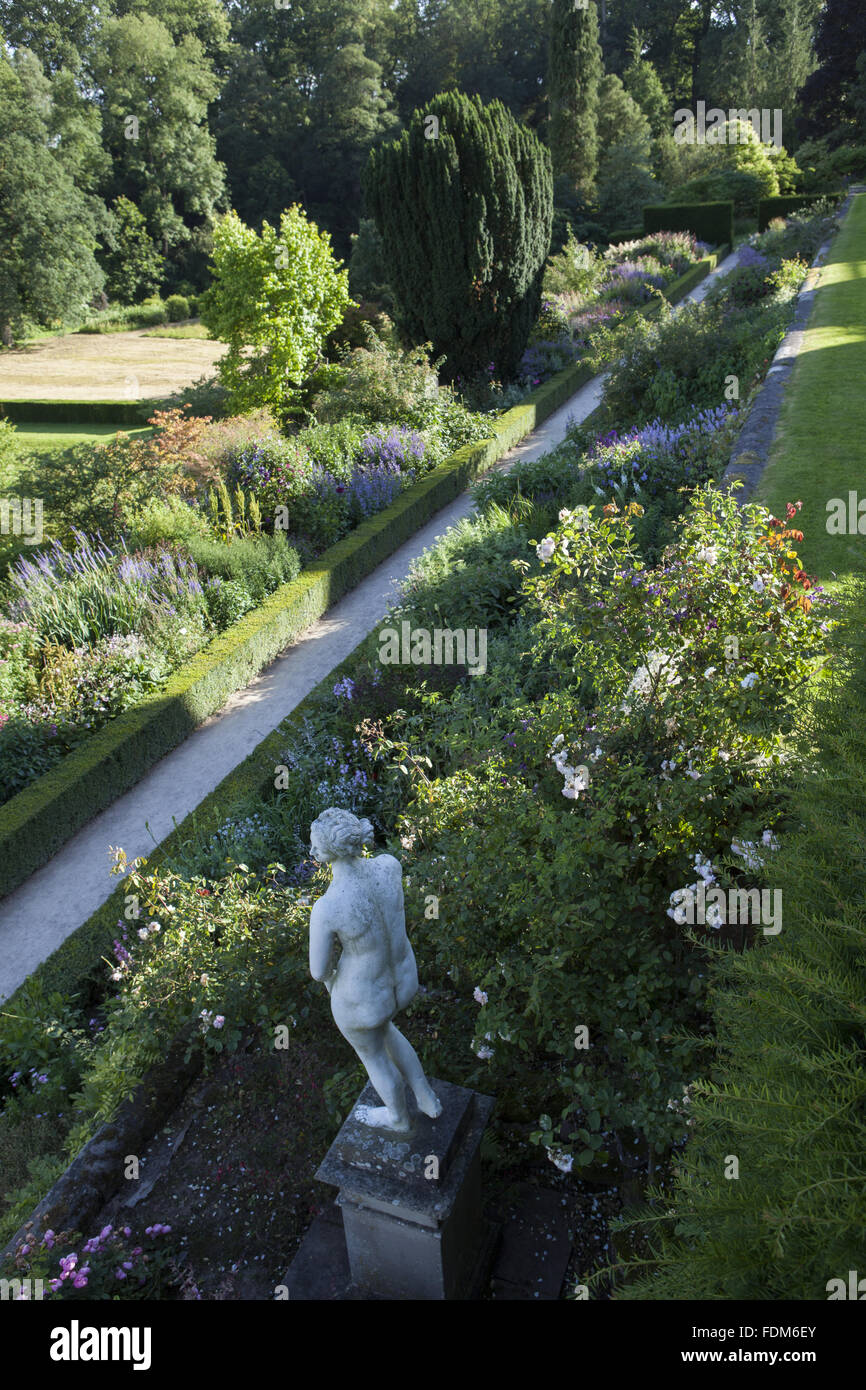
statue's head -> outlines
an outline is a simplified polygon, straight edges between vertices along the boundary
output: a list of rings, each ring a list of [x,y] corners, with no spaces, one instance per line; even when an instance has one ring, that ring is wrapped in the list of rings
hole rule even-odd
[[[360,819],[348,810],[329,808],[320,815],[311,827],[310,834],[311,852],[314,859],[321,863],[360,857],[364,846],[372,841],[374,833],[371,823],[366,819]]]

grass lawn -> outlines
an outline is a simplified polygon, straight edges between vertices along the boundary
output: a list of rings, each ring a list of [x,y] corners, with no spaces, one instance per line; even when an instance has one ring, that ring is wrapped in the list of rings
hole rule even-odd
[[[151,338],[190,339],[210,340],[210,334],[207,328],[198,321],[177,325],[166,325],[144,331],[143,337]]]
[[[119,433],[135,437],[145,437],[152,432],[150,427],[131,428],[125,425],[64,423],[53,424],[47,429],[44,423],[16,423],[16,435],[23,443],[27,451],[45,453],[83,443],[98,443]]]
[[[806,536],[799,550],[805,568],[829,584],[836,582],[845,587],[852,576],[866,572],[866,514],[860,522],[864,535],[834,535],[827,532],[830,499],[846,499],[851,490],[866,498],[866,459],[863,442],[866,437],[866,194],[858,194],[822,269],[819,291],[805,335],[804,346],[791,375],[769,463],[753,497],[781,516],[786,502],[801,499],[804,505],[795,524]]]
[[[162,399],[186,388],[204,376],[212,375],[226,345],[197,336],[147,337],[149,330],[132,330],[107,334],[53,336],[24,347],[4,350],[0,355],[0,401],[56,400],[83,401]]]

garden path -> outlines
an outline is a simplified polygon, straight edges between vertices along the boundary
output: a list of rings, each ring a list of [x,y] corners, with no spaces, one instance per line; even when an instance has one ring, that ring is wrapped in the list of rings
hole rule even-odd
[[[106,901],[118,882],[110,874],[109,846],[122,846],[129,859],[147,855],[273,731],[328,673],[342,662],[394,604],[412,562],[473,509],[469,494],[464,493],[429,522],[309,629],[255,679],[152,768],[138,783],[67,842],[52,860],[0,903],[0,1003],[50,954]],[[505,456],[495,467],[505,471],[519,461],[537,458],[563,440],[570,421],[583,421],[602,400],[604,377],[598,376],[581,388],[557,412]],[[731,271],[739,259],[735,251],[687,297],[693,301],[702,301],[713,279]]]

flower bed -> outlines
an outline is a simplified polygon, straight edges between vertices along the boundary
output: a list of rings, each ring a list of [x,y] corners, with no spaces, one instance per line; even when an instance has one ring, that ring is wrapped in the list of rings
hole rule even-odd
[[[579,364],[538,390],[528,401],[487,424],[493,437],[479,444],[468,444],[406,490],[384,511],[362,522],[355,531],[314,560],[296,579],[281,585],[259,604],[230,625],[135,706],[120,713],[67,754],[46,777],[38,777],[0,808],[0,848],[4,861],[3,893],[9,892],[49,858],[89,819],[137,781],[143,773],[248,681],[334,603],[505,452],[551,414],[590,376]],[[211,566],[236,550],[237,540],[210,557]]]
[[[547,479],[551,496],[488,495],[480,516],[456,529],[417,566],[394,624],[488,628],[492,639],[484,678],[468,678],[467,670],[382,664],[375,635],[218,790],[157,856],[162,866],[125,878],[119,894],[137,896],[143,924],[153,916],[161,930],[119,946],[113,981],[100,985],[105,1028],[89,1061],[79,1060],[89,1100],[76,1111],[75,1142],[92,1131],[94,1113],[109,1113],[122,1080],[142,1068],[170,1033],[203,1018],[225,1017],[225,1029],[198,1029],[207,1055],[256,1019],[297,1015],[310,997],[302,943],[310,899],[325,886],[305,855],[309,820],[335,799],[368,816],[405,864],[409,928],[436,1003],[435,1073],[497,1091],[496,1140],[508,1150],[512,1123],[526,1125],[557,1168],[591,1173],[649,1162],[687,1134],[688,1086],[702,1067],[707,937],[743,943],[750,929],[715,915],[695,935],[677,923],[685,885],[747,886],[762,874],[760,841],[782,837],[791,819],[784,796],[788,745],[806,684],[822,661],[830,628],[825,597],[792,558],[795,506],[784,522],[711,490],[681,496],[672,541],[657,564],[647,564],[637,530],[643,519],[633,484],[665,486],[625,471],[640,455],[661,467],[715,471],[732,412],[696,414],[679,429],[664,421],[588,445],[568,484],[621,488],[620,500],[571,503],[561,457]],[[298,949],[272,952],[273,923],[288,923]],[[43,1035],[47,1007],[35,1003],[32,1037]],[[334,1079],[335,1098],[355,1085],[351,1069]],[[60,1047],[38,1065],[62,1075]],[[58,955],[83,959],[84,943],[71,941]],[[218,941],[212,930],[215,911],[226,925]],[[32,1062],[20,1036],[14,1059]],[[163,997],[171,1016],[152,1008]]]
[[[520,367],[517,384],[504,387],[493,380],[489,387],[493,399],[513,401],[570,363],[586,356],[601,331],[623,323],[638,308],[650,308],[658,294],[668,296],[673,303],[686,291],[680,283],[689,272],[699,272],[689,288],[707,273],[698,270],[710,254],[710,248],[688,232],[659,234],[611,246],[601,254],[569,237],[564,249],[548,263],[545,282],[547,291]],[[495,364],[490,365],[491,378],[495,376]]]

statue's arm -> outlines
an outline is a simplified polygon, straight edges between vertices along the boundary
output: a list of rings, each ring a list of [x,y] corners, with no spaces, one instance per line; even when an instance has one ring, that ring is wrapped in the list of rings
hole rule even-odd
[[[310,921],[310,972],[313,979],[324,983],[330,992],[337,969],[331,965],[337,940],[336,933],[328,923],[326,914],[321,908],[321,900],[313,905]]]

